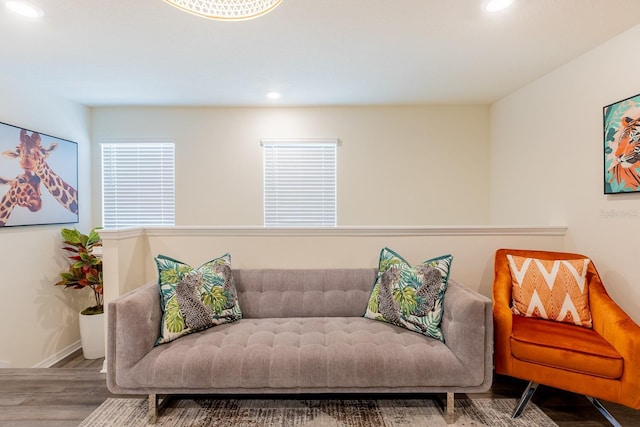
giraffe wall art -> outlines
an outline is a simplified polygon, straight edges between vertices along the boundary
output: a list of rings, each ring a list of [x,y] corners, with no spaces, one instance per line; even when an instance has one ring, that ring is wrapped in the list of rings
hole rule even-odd
[[[77,143],[0,122],[0,227],[31,225],[77,223],[79,218],[78,213],[78,147]]]

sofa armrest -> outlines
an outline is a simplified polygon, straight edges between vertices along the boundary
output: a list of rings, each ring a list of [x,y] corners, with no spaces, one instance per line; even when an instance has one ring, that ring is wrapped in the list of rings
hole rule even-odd
[[[107,355],[107,383],[110,390],[115,393],[119,392],[118,379],[127,375],[128,371],[148,353],[153,349],[159,334],[162,315],[159,292],[157,282],[151,282],[116,299],[108,304]]]
[[[598,275],[592,278],[589,287],[589,299],[593,322],[593,329],[615,348],[624,360],[624,368],[621,380],[622,384],[621,403],[634,408],[640,409],[640,370],[640,328],[613,300],[606,291]]]
[[[502,374],[511,375],[512,369],[511,364],[512,360],[510,344],[511,344],[512,320],[511,302],[512,298],[512,280],[506,256],[507,250],[501,249],[496,252],[494,270],[494,279],[492,287],[493,313],[495,352],[495,357],[494,357],[496,373]]]
[[[485,392],[491,387],[493,376],[493,334],[492,303],[490,299],[450,279],[444,300],[444,313],[442,321],[442,328],[445,339],[445,343],[468,368],[470,373]]]

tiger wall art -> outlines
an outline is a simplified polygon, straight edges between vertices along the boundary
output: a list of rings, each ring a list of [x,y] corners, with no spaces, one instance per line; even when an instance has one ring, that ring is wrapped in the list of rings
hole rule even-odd
[[[635,192],[640,192],[640,94],[603,107],[604,125],[604,193],[609,194]]]

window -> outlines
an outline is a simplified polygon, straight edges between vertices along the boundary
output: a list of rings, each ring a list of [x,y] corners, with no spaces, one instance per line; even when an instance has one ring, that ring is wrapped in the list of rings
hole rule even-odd
[[[262,140],[264,161],[264,225],[276,227],[297,227],[336,226],[336,155],[338,140]]]
[[[134,226],[175,225],[175,193],[174,148],[173,142],[132,142],[102,143],[102,194],[103,224],[104,228],[117,228]]]

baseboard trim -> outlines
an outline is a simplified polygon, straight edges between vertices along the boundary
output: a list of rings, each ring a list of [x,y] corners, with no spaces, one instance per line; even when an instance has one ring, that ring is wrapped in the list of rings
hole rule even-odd
[[[62,360],[82,348],[80,339],[70,345],[33,366],[31,368],[49,368]]]

